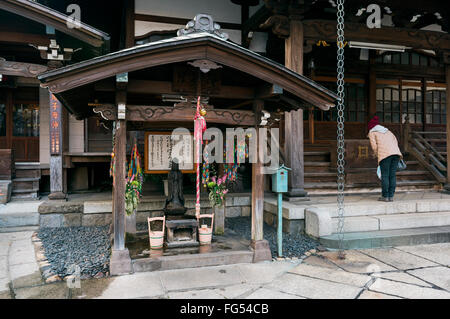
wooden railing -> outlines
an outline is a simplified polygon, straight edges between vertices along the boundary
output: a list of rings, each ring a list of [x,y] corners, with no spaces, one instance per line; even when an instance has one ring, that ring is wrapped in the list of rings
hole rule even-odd
[[[446,132],[411,132],[407,134],[408,138],[406,145],[407,145],[407,151],[413,155],[419,162],[421,164],[432,173],[439,182],[445,183],[447,179],[447,153],[438,150],[436,145],[446,143]]]

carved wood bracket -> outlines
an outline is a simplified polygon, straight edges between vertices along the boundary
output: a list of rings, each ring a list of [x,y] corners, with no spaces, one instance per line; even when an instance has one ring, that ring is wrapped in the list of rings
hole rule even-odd
[[[47,71],[48,67],[44,65],[35,64],[19,62],[11,61],[7,61],[3,58],[0,58],[0,74],[14,76],[31,77],[35,78],[39,74],[43,72]]]
[[[154,122],[161,121],[167,121],[172,122],[177,121],[184,122],[193,121],[195,114],[195,108],[180,106],[171,107],[163,106],[153,106],[127,105],[127,112],[126,119],[129,121]],[[207,122],[212,123],[218,123],[239,126],[250,126],[255,124],[255,115],[252,111],[221,109],[208,109],[205,117]],[[106,120],[116,120],[117,118],[116,107],[112,104],[106,104],[93,107],[93,112],[101,115]]]

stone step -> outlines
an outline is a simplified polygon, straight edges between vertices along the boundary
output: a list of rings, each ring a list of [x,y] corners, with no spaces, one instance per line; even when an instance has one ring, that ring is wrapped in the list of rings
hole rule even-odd
[[[18,232],[29,231],[35,231],[39,230],[39,226],[20,226],[16,227],[0,227],[0,233]]]
[[[245,263],[252,263],[254,254],[252,250],[244,251],[219,252],[196,254],[185,254],[173,256],[163,256],[156,258],[142,258],[133,260],[133,268],[134,272],[141,272],[159,270],[169,270],[187,268],[192,268],[223,265]]]
[[[387,230],[413,228],[427,227],[450,226],[450,212],[431,212],[427,213],[424,212],[420,213],[405,213],[401,214],[361,216],[347,217],[344,220],[344,232],[359,232],[368,231]],[[332,232],[337,233],[338,218],[332,218]]]
[[[13,212],[15,213],[10,212],[6,213],[0,212],[0,228],[13,227],[35,226],[39,226],[39,214],[36,212],[27,212],[23,213],[19,212]]]
[[[343,249],[356,249],[373,248],[399,246],[416,245],[450,242],[450,226],[442,226],[440,227],[426,227],[388,230],[384,230],[361,232],[350,232],[344,234],[343,245]],[[339,248],[339,238],[338,234],[331,234],[333,235],[324,236],[319,239],[321,244],[328,248],[337,249]]]

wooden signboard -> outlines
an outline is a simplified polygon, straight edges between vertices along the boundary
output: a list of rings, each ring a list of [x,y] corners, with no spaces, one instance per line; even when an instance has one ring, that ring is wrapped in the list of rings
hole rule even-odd
[[[172,132],[145,132],[145,154],[144,158],[145,164],[145,173],[150,174],[158,174],[167,173],[171,168],[171,163],[174,157],[179,159],[179,169],[184,173],[195,173],[194,158],[194,149],[193,136],[190,134],[177,134],[177,138],[173,138]]]
[[[50,155],[62,155],[61,148],[61,141],[62,137],[61,130],[61,120],[62,106],[58,99],[52,94],[50,94],[50,115],[51,113],[50,122]]]

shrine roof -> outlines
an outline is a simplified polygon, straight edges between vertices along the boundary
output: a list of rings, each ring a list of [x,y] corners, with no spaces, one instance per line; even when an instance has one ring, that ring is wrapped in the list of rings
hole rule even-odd
[[[135,46],[40,74],[37,78],[42,82],[41,86],[46,87],[53,93],[57,95],[62,95],[66,92],[123,73],[146,69],[167,64],[199,60],[207,60],[250,75],[270,84],[278,85],[289,93],[305,102],[325,110],[333,107],[338,97],[335,93],[310,79],[293,71],[270,59],[213,34],[208,32],[198,32]]]
[[[13,13],[43,24],[53,27],[57,30],[72,36],[77,39],[96,47],[101,47],[106,42],[110,40],[110,36],[106,33],[95,28],[80,21],[79,21],[75,27],[71,28],[68,25],[68,21],[72,20],[70,17],[58,11],[41,4],[37,2],[25,0],[0,0],[0,9]]]

